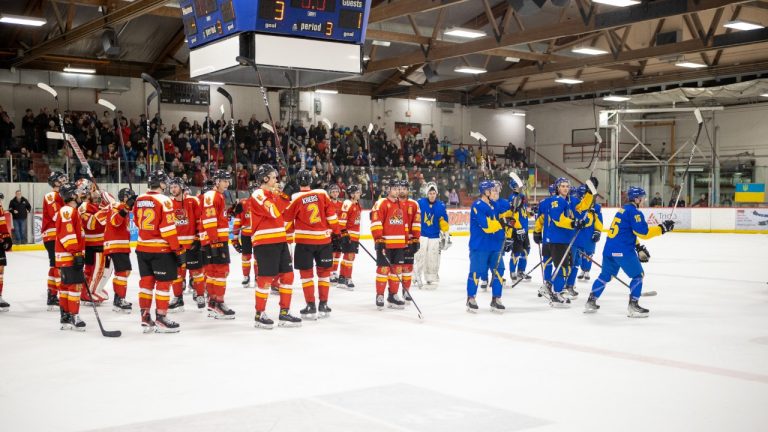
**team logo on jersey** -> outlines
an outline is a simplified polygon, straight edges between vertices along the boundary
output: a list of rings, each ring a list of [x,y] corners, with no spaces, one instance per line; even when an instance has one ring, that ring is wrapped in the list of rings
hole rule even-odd
[[[206,206],[210,206],[213,205],[213,197],[210,195],[206,195],[205,198],[205,204]]]
[[[389,222],[392,225],[401,225],[404,223],[403,218],[403,213],[401,209],[397,209],[392,213],[394,214],[390,217]]]
[[[176,209],[174,212],[175,219],[177,225],[188,225],[189,221],[185,211],[183,210],[185,209]]]
[[[426,226],[431,226],[433,225],[434,215],[425,215],[424,222]]]
[[[172,210],[172,204],[170,200],[166,200],[163,204],[166,210]]]

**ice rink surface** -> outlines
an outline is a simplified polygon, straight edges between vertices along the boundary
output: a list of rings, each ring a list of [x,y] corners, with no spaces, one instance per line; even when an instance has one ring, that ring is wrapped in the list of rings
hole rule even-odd
[[[658,291],[659,296],[642,298],[640,304],[651,310],[649,319],[626,318],[627,288],[611,282],[600,301],[601,310],[592,316],[581,313],[591,284],[578,283],[579,298],[570,309],[552,309],[535,295],[542,275],[536,270],[533,281],[504,291],[505,315],[489,313],[490,293],[479,293],[480,314],[472,315],[463,310],[468,262],[467,237],[454,237],[454,246],[444,253],[440,285],[436,291],[414,290],[414,297],[426,315],[420,323],[414,309],[376,311],[374,304],[374,264],[362,250],[354,265],[355,292],[331,289],[332,318],[303,324],[303,328],[266,331],[253,328],[254,289],[242,289],[239,257],[234,251],[226,301],[238,314],[234,321],[215,321],[191,309],[172,316],[182,325],[180,334],[141,334],[137,309],[130,315],[118,315],[105,305],[99,311],[107,329],[123,330],[121,339],[102,338],[90,306],[80,308],[88,327],[84,334],[58,330],[58,313],[44,311],[47,262],[44,251],[9,253],[4,298],[12,304],[11,311],[0,314],[2,377],[0,381],[0,430],[7,432],[106,430],[129,431],[366,431],[460,432],[473,431],[763,431],[768,423],[768,260],[768,236],[758,235],[675,233],[646,242],[652,257],[646,268],[645,289]],[[295,288],[292,310],[296,315],[304,304],[302,290]],[[137,273],[129,281],[129,300],[137,305]],[[277,318],[277,298],[271,295],[267,313]],[[529,268],[539,261],[532,255]]]

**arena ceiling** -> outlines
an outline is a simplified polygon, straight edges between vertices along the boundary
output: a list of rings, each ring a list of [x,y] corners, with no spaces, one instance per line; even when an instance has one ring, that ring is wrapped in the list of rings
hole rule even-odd
[[[403,97],[432,96],[439,100],[485,106],[507,106],[592,97],[606,94],[642,93],[681,86],[724,84],[763,77],[768,73],[768,28],[744,31],[724,27],[724,23],[741,20],[768,26],[768,1],[690,0],[646,0],[632,7],[616,7],[584,0],[373,0],[365,48],[366,59],[364,76],[330,85],[343,93],[367,94],[377,97]],[[177,2],[165,0],[23,0],[2,2],[0,12],[46,17],[48,24],[38,28],[23,28],[0,24],[0,35],[6,46],[0,50],[0,59],[5,67],[60,70],[65,65],[89,66],[106,75],[137,76],[144,71],[166,79],[188,79],[188,54]],[[105,52],[102,39],[106,28],[115,33],[120,50],[110,55]],[[481,31],[486,35],[471,40],[446,34],[453,27]],[[468,74],[454,71],[465,66],[484,69],[486,73]],[[584,81],[571,85],[554,82],[558,77]],[[682,61],[699,64],[696,69],[678,66]],[[598,50],[589,55],[572,51],[576,48]]]

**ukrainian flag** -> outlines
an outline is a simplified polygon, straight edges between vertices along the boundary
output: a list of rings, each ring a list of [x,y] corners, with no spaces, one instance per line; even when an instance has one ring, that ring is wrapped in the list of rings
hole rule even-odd
[[[765,201],[765,184],[760,184],[749,183],[745,184],[737,184],[734,199],[734,201],[738,202],[757,203],[761,203]]]

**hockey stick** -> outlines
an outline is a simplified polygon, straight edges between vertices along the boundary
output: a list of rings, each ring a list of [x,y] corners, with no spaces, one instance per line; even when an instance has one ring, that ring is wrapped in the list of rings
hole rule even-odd
[[[146,73],[141,73],[141,78],[152,86],[154,90],[154,94],[158,99],[157,106],[157,110],[158,116],[161,112],[161,104],[160,97],[162,94],[162,90],[158,81],[148,74]],[[162,165],[165,169],[165,162],[166,158],[164,145],[160,140],[160,123],[158,123],[156,127],[156,132],[158,139],[158,143],[159,143],[163,161]],[[150,117],[149,119],[149,106],[153,98],[151,93],[147,100],[147,127],[149,132]]]
[[[597,262],[590,256],[583,252],[581,252],[581,255],[602,269],[602,265]],[[617,276],[612,276],[612,278],[616,280],[626,287],[631,290],[632,289],[629,284],[628,284]],[[641,293],[641,296],[656,296],[658,293],[654,290]]]
[[[411,294],[410,289],[407,289],[408,293],[411,299],[411,301],[417,310],[418,318],[423,321],[423,315],[420,309]],[[366,253],[366,254],[374,260],[374,262],[377,262],[376,258],[372,255],[368,249],[360,241],[359,245]],[[391,268],[392,264],[387,257],[386,254],[382,253],[382,256],[386,262],[387,266]],[[399,274],[395,274],[401,284],[401,285],[405,285],[404,284]]]
[[[122,333],[120,330],[115,330],[109,331],[105,329],[100,318],[95,302],[92,298],[90,302],[92,307],[98,324],[101,332],[102,336],[112,338],[120,337]]]
[[[62,135],[60,139],[61,139],[63,147],[66,148],[65,127],[63,117],[61,113],[60,104],[57,92],[50,86],[44,83],[40,82],[37,83],[37,87],[49,93],[55,99],[56,105],[56,109],[58,116],[60,127],[60,131]],[[69,157],[67,157],[67,165],[69,160]]]
[[[130,170],[130,168],[128,165],[127,153],[125,149],[125,145],[123,136],[121,128],[120,119],[115,118],[114,124],[116,125],[116,131],[119,136],[120,147],[122,152],[123,157],[126,163],[126,167]],[[100,98],[97,103],[105,107],[113,112],[113,114],[116,114],[116,106],[110,102],[104,99]],[[133,190],[132,185],[129,174],[127,179],[128,186],[129,184],[129,189]]]
[[[226,98],[230,106],[230,123],[229,133],[230,131],[229,142],[235,146],[233,150],[234,151],[235,171],[238,163],[237,158],[237,144],[234,139],[235,132],[234,113],[234,109],[233,98],[231,94],[225,89],[223,87],[219,86],[216,91]],[[239,193],[237,180],[238,172],[236,170],[235,172],[235,204],[239,198],[238,193]],[[223,116],[223,104],[221,108]]]
[[[533,192],[534,196],[533,198],[538,204],[537,197],[537,187],[536,183],[538,178],[538,167],[537,162],[538,158],[537,145],[537,137],[536,128],[531,124],[527,124],[526,129],[532,132],[533,136],[534,146],[534,183]],[[540,262],[544,262],[543,261],[542,247],[540,243],[537,243],[537,248]],[[545,266],[542,266],[542,281],[546,282],[545,277]]]
[[[287,161],[283,153],[281,140],[278,134],[278,130],[274,122],[269,105],[266,89],[265,89],[258,67],[254,61],[244,56],[237,56],[236,59],[239,63],[248,65],[253,68],[256,74],[260,90],[262,94],[265,106],[271,127],[266,129],[273,133],[275,139],[276,155],[282,159],[283,165],[287,167]]]
[[[157,91],[152,91],[146,100],[145,110],[146,126],[147,147],[148,167],[148,172],[152,172],[152,151],[153,145],[152,141],[150,124],[149,117],[149,107],[153,99],[157,96]]]
[[[694,156],[694,155],[702,129],[703,125],[703,118],[699,109],[694,110],[694,114],[698,123],[698,129],[690,154],[689,159],[687,163],[686,168],[683,174],[681,182],[675,202],[671,213],[669,219],[671,219],[675,212],[679,202],[682,192],[683,187],[685,184],[687,175]]]
[[[542,266],[542,261],[538,263],[526,273],[526,276],[530,275],[533,272],[539,267]],[[524,280],[523,278],[519,278],[515,283],[511,285],[508,289],[512,289]]]

